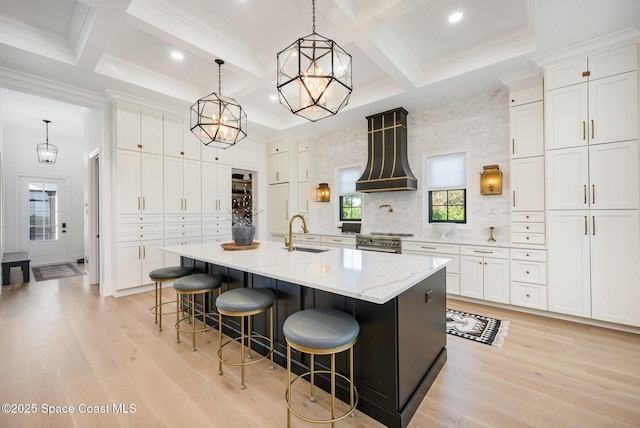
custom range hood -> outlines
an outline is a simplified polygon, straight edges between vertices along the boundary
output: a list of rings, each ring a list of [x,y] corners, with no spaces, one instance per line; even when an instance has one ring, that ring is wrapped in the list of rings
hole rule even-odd
[[[368,161],[364,173],[356,182],[356,192],[374,192],[412,190],[417,190],[417,180],[411,171],[409,166],[407,152],[407,111],[401,107],[389,111],[366,117],[368,124]]]

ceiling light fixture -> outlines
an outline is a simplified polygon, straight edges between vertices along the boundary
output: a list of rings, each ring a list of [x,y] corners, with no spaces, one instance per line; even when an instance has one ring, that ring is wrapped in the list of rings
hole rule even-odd
[[[219,58],[214,61],[218,64],[219,84],[218,93],[212,93],[198,100],[191,106],[190,113],[190,130],[207,146],[213,143],[220,143],[218,146],[225,149],[234,145],[247,136],[247,116],[243,109],[234,99],[221,95],[221,67],[224,61]]]
[[[48,137],[48,127],[51,120],[43,120],[46,125],[46,143],[39,143],[37,146],[37,153],[38,159],[40,163],[54,164],[57,161],[58,147],[52,144],[49,144]]]
[[[175,51],[174,50],[171,54],[171,56],[174,60],[178,61],[182,61],[184,59],[184,55],[182,53]]]
[[[315,28],[315,0],[312,0],[312,34],[299,39],[277,54],[277,88],[280,95],[280,102],[291,110],[295,114],[303,117],[313,122],[334,115],[347,104],[352,92],[352,57],[332,40],[326,38],[316,33]]]
[[[461,12],[454,12],[449,16],[448,20],[450,23],[454,23],[458,22],[462,19],[463,15],[463,13]]]

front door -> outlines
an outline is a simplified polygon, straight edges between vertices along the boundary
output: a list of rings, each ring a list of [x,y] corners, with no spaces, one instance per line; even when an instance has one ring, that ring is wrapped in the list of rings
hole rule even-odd
[[[32,265],[38,265],[68,262],[67,237],[67,193],[68,184],[66,179],[41,177],[20,176],[20,240],[23,246],[28,249]]]

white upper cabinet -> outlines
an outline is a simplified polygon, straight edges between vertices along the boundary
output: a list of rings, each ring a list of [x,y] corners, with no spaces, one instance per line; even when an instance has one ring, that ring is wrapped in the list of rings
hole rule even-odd
[[[563,209],[588,209],[589,205],[589,191],[588,187],[589,171],[588,151],[586,147],[578,147],[574,148],[548,151],[546,157],[547,165],[546,169],[547,175],[547,187],[546,191],[547,201],[547,208],[550,210]]]
[[[544,158],[540,156],[530,158],[514,159],[511,163],[512,211],[540,211],[544,210]]]
[[[132,214],[136,213],[155,214],[162,214],[163,193],[162,182],[163,173],[162,156],[154,154],[136,152],[128,150],[117,150],[117,157],[116,161],[117,169],[116,177],[117,187],[116,193],[117,207],[117,214]]]
[[[141,109],[140,133],[141,151],[150,153],[163,154],[163,144],[162,113],[153,110]]]
[[[165,157],[164,162],[165,171],[164,176],[164,210],[165,214],[191,213],[198,214],[201,212],[201,177],[200,162],[191,160],[184,160],[179,158]]]
[[[588,144],[587,127],[588,106],[587,99],[587,88],[586,84],[581,84],[560,88],[555,90],[547,91],[545,98],[545,145],[548,150],[561,148],[582,146]]]
[[[121,103],[115,103],[115,124],[116,146],[118,148],[140,151],[148,153],[163,154],[162,123],[162,113]]]
[[[289,152],[282,152],[269,155],[269,184],[275,184],[289,182]]]
[[[164,154],[167,156],[181,157],[187,159],[200,160],[200,141],[189,131],[186,119],[173,115],[165,114],[163,124]]]
[[[542,156],[544,153],[544,129],[543,122],[544,118],[543,111],[543,101],[539,101],[531,103],[517,106],[510,108],[511,159],[535,156]]]
[[[634,44],[585,57],[577,58],[553,65],[545,69],[545,86],[546,90],[550,90],[589,81],[591,81],[635,70],[637,69],[637,46]]]
[[[309,182],[309,151],[303,151],[298,153],[298,182]]]
[[[229,213],[232,209],[232,182],[231,178],[232,174],[232,170],[230,166],[222,164],[208,163],[202,163],[202,212],[210,214],[217,213],[227,214],[231,218]]]

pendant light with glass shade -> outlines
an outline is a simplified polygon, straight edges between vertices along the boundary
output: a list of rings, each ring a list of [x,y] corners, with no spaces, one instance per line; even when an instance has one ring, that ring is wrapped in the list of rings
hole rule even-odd
[[[218,65],[219,84],[218,93],[212,93],[196,101],[190,108],[190,129],[206,146],[213,144],[218,147],[225,149],[234,145],[247,136],[247,116],[243,109],[234,99],[221,95],[221,67],[225,62],[220,59],[214,60]]]
[[[299,39],[277,54],[277,87],[281,103],[287,107],[295,114],[303,117],[313,122],[334,115],[347,104],[352,92],[352,57],[332,40],[326,38],[316,33],[315,28],[315,0],[312,0],[312,34]]]
[[[52,164],[56,163],[58,151],[58,147],[54,145],[49,143],[48,136],[48,127],[51,120],[43,120],[46,125],[46,142],[37,144],[37,153],[38,159],[40,163]]]

